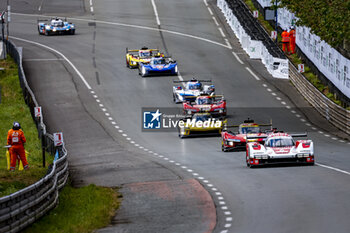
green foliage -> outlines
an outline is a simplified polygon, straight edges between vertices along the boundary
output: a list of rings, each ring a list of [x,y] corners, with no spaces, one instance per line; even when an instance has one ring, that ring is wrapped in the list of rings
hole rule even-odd
[[[305,1],[295,0],[278,0],[280,7],[286,7],[298,17],[297,25],[303,25],[311,28],[312,32],[317,35],[323,40],[329,44],[334,47],[342,46],[344,41],[350,41],[350,0],[309,0]]]
[[[86,186],[81,188],[74,188],[67,184],[60,193],[59,198],[59,205],[47,215],[35,223],[24,231],[26,233],[46,232],[55,233],[59,233],[63,232],[70,233],[81,232],[79,233],[92,232],[96,229],[101,228],[108,225],[115,212],[119,205],[118,194],[116,191],[111,188],[100,187],[93,185]]]
[[[0,72],[1,99],[0,108],[0,196],[4,196],[10,194],[38,181],[42,177],[46,174],[47,168],[42,168],[42,160],[41,145],[35,123],[32,118],[29,109],[25,103],[19,81],[17,67],[12,58],[8,57],[8,60],[0,60],[0,66],[6,69]],[[30,168],[28,171],[17,171],[10,173],[7,169],[6,149],[2,147],[7,144],[7,132],[12,126],[13,121],[15,120],[20,122],[27,141],[25,148],[29,153],[28,160]],[[52,162],[53,158],[51,156],[47,156],[47,165]]]

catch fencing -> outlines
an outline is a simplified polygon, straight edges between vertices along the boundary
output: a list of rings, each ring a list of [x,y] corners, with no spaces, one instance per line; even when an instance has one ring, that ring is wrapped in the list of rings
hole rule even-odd
[[[34,95],[27,82],[22,65],[22,48],[18,48],[10,41],[4,41],[7,46],[7,51],[18,65],[18,71],[20,83],[25,101],[30,109],[33,118],[38,128],[39,136],[42,140],[42,145],[46,151],[55,157],[53,164],[49,166],[47,173],[44,177],[37,182],[21,190],[10,195],[6,196],[0,198],[0,233],[5,232],[10,232],[12,233],[20,231],[34,222],[45,214],[50,210],[55,207],[58,201],[59,190],[66,184],[68,177],[68,167],[67,152],[64,146],[56,147],[55,148],[53,135],[46,132],[46,128],[42,118],[36,118],[34,114],[34,108],[39,106]]]

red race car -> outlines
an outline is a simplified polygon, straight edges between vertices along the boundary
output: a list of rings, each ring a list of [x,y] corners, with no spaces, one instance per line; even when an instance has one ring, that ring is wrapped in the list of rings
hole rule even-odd
[[[225,100],[223,95],[203,95],[195,98],[195,101],[188,101],[183,103],[183,106],[184,114],[191,115],[195,113],[209,113],[213,115],[214,116],[226,116],[227,109],[226,108],[226,100]]]
[[[272,123],[268,124],[258,124],[253,122],[255,121],[248,118],[245,122],[239,125],[225,126],[221,134],[222,140],[222,152],[233,151],[246,150],[246,142],[257,142],[263,144],[268,134],[274,131],[272,127]],[[226,129],[233,127],[239,127],[238,133],[232,132]],[[268,130],[262,131],[260,126],[270,126],[271,128]],[[251,137],[255,137],[255,138],[247,140],[247,136]]]

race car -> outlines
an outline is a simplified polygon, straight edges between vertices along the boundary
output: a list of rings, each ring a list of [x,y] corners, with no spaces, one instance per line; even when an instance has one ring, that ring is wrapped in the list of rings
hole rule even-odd
[[[212,117],[211,114],[207,113],[197,113],[192,116],[179,120],[178,124],[179,136],[181,138],[183,138],[193,136],[203,136],[216,135],[220,135],[222,128],[226,121],[224,121],[220,119]]]
[[[184,87],[180,85],[177,85],[173,86],[173,101],[176,103],[181,103],[185,101],[192,101],[197,97],[201,95],[214,95],[215,93],[215,86],[211,84],[209,85],[204,85],[201,83],[211,83],[211,80],[198,80],[194,78],[191,80],[175,80],[172,82],[177,83],[185,83]]]
[[[201,95],[203,96],[199,96],[193,101],[195,102],[189,101],[183,102],[183,106],[184,114],[186,114],[190,115],[195,113],[206,112],[210,113],[214,116],[226,116],[226,100],[225,100],[223,95]]]
[[[154,75],[177,75],[178,71],[177,63],[169,57],[157,56],[155,56],[151,58],[150,62],[145,63],[140,61],[139,64],[139,73],[142,77]]]
[[[69,34],[74,35],[75,33],[75,25],[72,23],[66,21],[68,20],[59,18],[55,17],[57,18],[53,18],[50,20],[38,20],[38,29],[39,35],[45,35],[47,36],[51,35],[64,34]]]
[[[255,121],[249,118],[239,125],[233,125],[229,126],[225,125],[221,134],[222,142],[221,141],[222,147],[223,152],[233,151],[237,151],[246,150],[246,142],[254,142],[263,143],[267,135],[275,130],[272,127],[272,121],[268,124],[258,124],[253,122]],[[238,127],[238,132],[236,133],[228,130],[228,128],[232,128],[234,127]],[[271,128],[263,131],[260,126],[270,126]],[[253,138],[247,139],[248,136],[257,137]]]
[[[158,49],[150,49],[146,47],[142,47],[141,49],[129,50],[130,49],[126,48],[126,66],[129,68],[138,68],[139,64],[139,62],[148,63],[151,61],[152,56],[154,56],[156,55],[164,57],[164,54],[161,53],[160,54]]]
[[[295,141],[292,137],[306,137],[306,134],[289,134],[281,132],[272,133],[265,137],[265,143],[261,144],[257,142],[248,142],[246,146],[246,163],[248,167],[254,167],[263,165],[267,164],[292,163],[300,163],[312,165],[315,163],[313,142],[310,140],[299,140]]]

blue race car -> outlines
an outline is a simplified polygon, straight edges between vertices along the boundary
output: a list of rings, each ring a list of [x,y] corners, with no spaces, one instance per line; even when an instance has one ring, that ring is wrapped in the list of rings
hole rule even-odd
[[[45,35],[47,36],[56,34],[69,34],[74,35],[75,33],[75,26],[73,23],[67,22],[66,18],[65,20],[58,18],[53,18],[49,21],[50,20],[38,20],[38,29],[39,35]]]
[[[139,62],[139,74],[143,77],[153,75],[162,75],[160,74],[169,75],[177,75],[178,71],[177,62],[168,57],[157,56],[153,57],[152,57],[150,62],[148,63]]]

